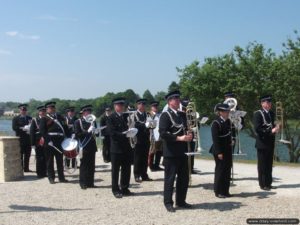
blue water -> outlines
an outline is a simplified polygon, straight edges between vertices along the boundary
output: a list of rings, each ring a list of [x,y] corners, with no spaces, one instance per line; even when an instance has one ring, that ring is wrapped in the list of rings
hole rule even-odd
[[[241,140],[241,147],[242,153],[244,153],[247,155],[234,156],[234,157],[239,159],[254,160],[257,158],[256,153],[255,144],[255,140],[248,135],[245,131],[240,132]],[[211,134],[210,130],[210,126],[203,126],[200,130],[201,148],[204,149],[203,154],[205,156],[210,156],[209,152],[208,152],[212,144]],[[10,136],[15,134],[12,130],[12,121],[10,120],[0,120],[0,135],[8,135]],[[282,144],[278,142],[275,143],[277,143],[275,152],[278,152],[278,155],[281,161],[289,162],[288,148]]]
[[[238,159],[255,160],[257,159],[257,157],[255,145],[255,139],[251,137],[244,131],[243,130],[240,134],[241,144],[241,149],[242,153],[247,155],[243,155],[237,156],[239,155],[234,155],[234,157]],[[209,152],[208,152],[212,144],[212,140],[211,136],[210,127],[208,126],[202,126],[200,130],[201,148],[205,150],[202,154],[206,156],[210,155]],[[276,147],[275,151],[276,151],[280,159],[280,161],[288,162],[289,160],[288,148],[284,145],[278,142],[276,142]],[[235,154],[237,151],[237,147],[236,145]]]

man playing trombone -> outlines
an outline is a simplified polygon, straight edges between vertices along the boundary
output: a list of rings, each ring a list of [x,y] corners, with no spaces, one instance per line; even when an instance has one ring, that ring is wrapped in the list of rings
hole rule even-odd
[[[96,128],[96,124],[95,117],[91,114],[92,110],[92,105],[87,105],[82,107],[81,106],[82,117],[75,121],[74,128],[75,135],[79,143],[79,154],[81,158],[80,161],[80,187],[84,190],[88,188],[95,188],[94,182],[95,164],[95,156],[97,148],[95,137],[96,132],[97,134]]]
[[[172,198],[174,186],[175,179],[177,175],[176,190],[176,206],[184,208],[190,208],[193,206],[185,202],[186,198],[189,180],[188,161],[188,156],[185,154],[188,150],[188,146],[187,142],[190,142],[193,138],[193,134],[187,131],[187,122],[186,117],[184,113],[179,111],[178,110],[180,106],[180,91],[175,91],[168,93],[165,97],[168,103],[168,107],[167,111],[163,112],[160,118],[159,125],[159,132],[163,142],[163,151],[165,171],[164,184],[164,204],[168,212],[175,212],[175,208],[173,206],[173,202]]]
[[[256,134],[256,142],[255,147],[257,148],[258,166],[258,175],[259,185],[261,189],[267,191],[274,187],[272,185],[272,173],[273,159],[275,143],[275,136],[279,130],[279,126],[275,126],[275,115],[273,111],[271,111],[272,107],[272,99],[270,95],[265,95],[260,98],[261,109],[255,112],[254,117],[254,127]]]

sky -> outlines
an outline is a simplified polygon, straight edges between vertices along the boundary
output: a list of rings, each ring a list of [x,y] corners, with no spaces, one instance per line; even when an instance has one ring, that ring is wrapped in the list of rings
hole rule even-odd
[[[196,60],[203,62],[204,58],[216,56],[231,52],[235,45],[244,47],[250,42],[256,41],[265,45],[280,54],[282,48],[282,44],[288,37],[294,37],[293,30],[300,30],[300,1],[291,0],[200,0],[64,0],[0,0],[0,101],[12,101],[25,102],[32,98],[40,100],[45,100],[55,97],[63,99],[94,98],[104,95],[108,92],[118,92],[132,89],[141,95],[147,88],[154,94],[159,91],[167,91],[168,85],[173,81],[179,81],[176,67],[182,68]]]

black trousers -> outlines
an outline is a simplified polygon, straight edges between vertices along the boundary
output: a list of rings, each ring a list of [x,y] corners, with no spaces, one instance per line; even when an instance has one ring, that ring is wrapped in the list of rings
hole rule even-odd
[[[155,141],[155,142],[150,144],[150,147],[148,159],[148,165],[150,169],[157,169],[159,166],[161,160],[162,154],[162,142],[160,141]]]
[[[82,186],[84,185],[88,187],[92,187],[94,184],[95,165],[95,161],[96,149],[92,148],[84,148],[83,150],[83,154],[81,159],[80,170],[80,186]]]
[[[31,154],[31,145],[25,144],[20,144],[21,158],[22,166],[24,170],[24,171],[28,171],[29,169],[29,162]]]
[[[121,190],[124,190],[129,188],[130,177],[131,171],[131,154],[129,153],[111,153],[111,161],[112,171],[111,169],[112,175],[112,193],[119,192],[121,188]],[[119,175],[121,169],[121,173],[120,186],[119,185]]]
[[[36,150],[35,148],[36,154],[36,172],[38,177],[45,177],[47,174],[46,157],[45,150],[43,146],[36,146]]]
[[[266,187],[270,187],[272,184],[272,170],[273,164],[274,148],[271,148],[267,149],[257,149],[258,167],[258,177],[259,185],[261,188]]]
[[[46,152],[45,150],[46,155],[47,165],[47,169],[48,179],[55,179],[54,163],[54,159],[55,157],[57,167],[57,171],[59,180],[64,180],[65,178],[63,168],[63,154],[59,152],[52,147],[50,146],[46,146]],[[62,141],[63,140],[56,140],[52,142],[56,147],[57,148],[61,150],[62,153],[63,151],[60,146]]]
[[[144,143],[142,144],[138,144],[135,146],[134,153],[134,176],[136,177],[140,177],[143,179],[149,178],[148,177],[147,171],[148,167],[148,163],[149,147],[150,147],[148,143]]]
[[[214,186],[214,190],[215,194],[220,194],[225,195],[229,194],[230,182],[231,171],[232,161],[232,155],[230,150],[227,154],[223,154],[223,160],[218,159],[217,155],[214,155],[215,162],[216,164],[215,169]]]
[[[190,141],[191,151],[191,152],[195,152],[196,151],[195,147],[196,145],[194,141],[192,141],[191,143]],[[194,167],[194,159],[195,157],[194,156],[190,156],[191,160],[190,158],[191,162],[191,173],[193,171]]]
[[[186,155],[183,156],[179,158],[168,158],[164,157],[164,164],[165,168],[164,173],[164,204],[167,205],[173,205],[174,203],[172,199],[173,192],[175,179],[177,175],[176,188],[176,204],[179,205],[185,203],[188,187],[189,180],[188,169],[188,159]]]
[[[102,154],[104,162],[109,162],[111,161],[110,154],[110,138],[109,136],[105,136],[103,140],[103,147]]]

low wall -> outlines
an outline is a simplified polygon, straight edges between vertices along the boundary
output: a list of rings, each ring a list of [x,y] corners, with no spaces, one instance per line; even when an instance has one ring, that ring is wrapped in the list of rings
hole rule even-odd
[[[19,142],[19,137],[0,136],[0,182],[4,182],[18,180],[22,179],[24,175],[23,172],[21,161],[20,149]]]

